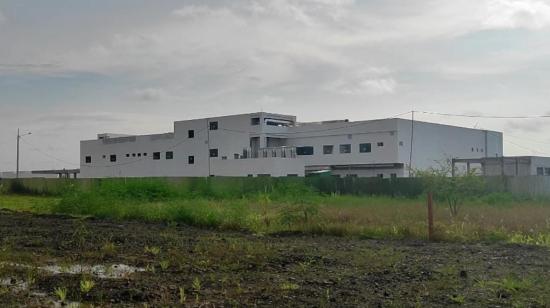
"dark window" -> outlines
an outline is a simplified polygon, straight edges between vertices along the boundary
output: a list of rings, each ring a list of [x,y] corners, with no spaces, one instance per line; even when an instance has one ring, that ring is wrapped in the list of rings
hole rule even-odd
[[[86,156],[85,159],[85,163],[91,163],[92,159],[91,156]]]
[[[378,142],[377,145],[379,147],[383,147],[384,145],[384,143],[382,142]]]
[[[130,153],[129,155],[127,152],[126,157],[130,157]]]
[[[116,162],[117,158],[117,156],[115,155],[110,155],[110,162]]]
[[[255,118],[251,118],[251,125],[259,125],[260,123],[260,118],[258,117],[253,117]]]
[[[371,152],[371,143],[363,143],[359,145],[360,154],[361,153],[367,153]]]
[[[140,157],[143,155],[140,153],[137,154],[139,158]]]
[[[323,154],[333,154],[333,150],[334,146],[332,145],[324,145],[323,148]]]
[[[132,157],[136,157],[136,153],[132,153]]]
[[[296,154],[299,155],[313,155],[314,153],[314,147],[312,146],[304,146],[302,147],[297,147],[296,150]]]
[[[298,177],[298,174],[287,174],[287,177]]]
[[[550,168],[545,168],[545,174],[546,176],[550,176]]]
[[[195,135],[195,131],[193,130],[188,130],[188,138],[194,138]]]
[[[239,159],[239,156],[241,156],[237,153],[234,154],[234,159]]]
[[[537,167],[537,175],[540,176],[544,175],[544,168],[540,167]]]
[[[218,130],[218,122],[216,121],[212,121],[214,122],[210,122],[209,125],[209,129],[212,130]]]
[[[357,178],[358,177],[357,174],[347,174],[346,177],[350,177]]]
[[[351,144],[343,144],[341,145],[340,146],[340,153],[347,154],[347,153],[351,153]]]
[[[194,164],[194,156],[188,156],[188,164]]]
[[[400,141],[399,144],[399,146],[403,146],[404,145],[403,141]]]
[[[227,156],[222,156],[221,159],[223,160],[227,160]]]
[[[256,176],[261,177],[269,177],[272,175],[268,174],[259,174]]]
[[[397,178],[397,174],[395,173],[391,173],[390,175],[391,179],[396,179]]]
[[[218,149],[210,149],[209,153],[210,157],[218,157]]]
[[[143,153],[143,156],[147,156],[147,153]]]
[[[377,177],[380,178],[384,178],[384,175],[382,174],[377,174]]]
[[[171,151],[167,151],[165,155],[165,157],[168,161],[169,160],[173,159],[173,152]]]
[[[249,174],[246,176],[250,177],[253,177],[253,174]]]
[[[102,158],[105,159],[106,159],[106,155],[102,155]]]
[[[153,152],[153,159],[156,160],[160,160],[160,154],[162,153],[158,152]]]

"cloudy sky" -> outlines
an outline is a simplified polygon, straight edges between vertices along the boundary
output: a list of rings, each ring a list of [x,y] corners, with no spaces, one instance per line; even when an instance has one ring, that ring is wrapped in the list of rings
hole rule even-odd
[[[79,140],[95,138],[95,134],[105,132],[137,134],[172,131],[173,121],[233,113],[264,111],[294,114],[302,121],[341,119],[357,120],[387,117],[413,110],[482,115],[550,115],[550,0],[229,0],[225,1],[125,0],[73,1],[0,0],[0,170],[14,170],[16,129],[33,132],[22,141],[22,169],[75,167],[78,162]],[[550,119],[526,119],[518,120],[448,117],[418,114],[417,119],[504,131],[505,135],[505,154],[550,155]]]

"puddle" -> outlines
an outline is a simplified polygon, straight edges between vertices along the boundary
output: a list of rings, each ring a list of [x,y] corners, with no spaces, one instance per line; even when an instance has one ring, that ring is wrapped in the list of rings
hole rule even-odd
[[[145,268],[136,267],[123,264],[103,265],[81,265],[79,264],[63,266],[57,265],[52,265],[33,267],[28,265],[15,263],[4,263],[1,265],[6,265],[18,267],[29,268],[44,271],[55,275],[58,274],[88,274],[98,278],[105,279],[127,278],[130,275],[137,272],[145,272]]]
[[[12,292],[16,293],[27,290],[29,287],[28,283],[23,280],[18,279],[14,278],[3,278],[5,279],[0,279],[0,286],[6,287],[10,289]]]

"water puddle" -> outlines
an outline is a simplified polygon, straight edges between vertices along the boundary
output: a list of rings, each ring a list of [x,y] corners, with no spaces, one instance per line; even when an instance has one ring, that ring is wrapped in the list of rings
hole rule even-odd
[[[80,264],[68,265],[58,265],[36,266],[36,267],[28,265],[16,263],[0,263],[0,265],[6,265],[15,267],[19,267],[44,271],[54,275],[61,274],[87,274],[102,279],[108,279],[127,278],[128,276],[137,272],[145,272],[145,268],[131,266],[124,264],[102,265],[84,265]],[[4,279],[0,285],[5,281],[5,283],[11,282],[13,278]]]

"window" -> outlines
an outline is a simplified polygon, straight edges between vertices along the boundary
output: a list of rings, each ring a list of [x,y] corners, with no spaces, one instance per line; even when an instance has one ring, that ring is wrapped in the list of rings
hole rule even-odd
[[[227,156],[222,156],[221,159],[223,160],[227,160]]]
[[[377,145],[379,147],[383,147],[384,145],[384,143],[382,142],[378,142]]]
[[[333,154],[333,150],[334,146],[332,145],[324,145],[323,148],[323,154]]]
[[[287,177],[298,177],[298,174],[287,174]]]
[[[250,177],[253,177],[253,174],[249,174],[246,176]]]
[[[128,152],[126,155],[127,158],[131,156],[130,155]]]
[[[259,174],[256,176],[261,177],[269,177],[272,175],[268,174]]]
[[[132,157],[136,157],[136,153],[132,153]]]
[[[403,146],[404,144],[403,140],[402,142],[401,140],[399,143],[399,146]]]
[[[105,159],[106,159],[106,155],[102,155],[102,158]]]
[[[188,156],[188,164],[192,165],[193,163],[194,165],[194,156]]]
[[[237,153],[234,154],[234,159],[239,159],[240,155]]]
[[[85,159],[85,163],[89,163],[87,164],[91,163],[92,159],[91,160],[91,156],[86,156]]]
[[[314,153],[314,147],[312,146],[303,146],[301,147],[297,147],[296,150],[296,154],[299,155],[313,155]]]
[[[209,125],[209,129],[212,130],[218,130],[218,122],[216,121],[212,121],[214,122],[210,122]]]
[[[362,153],[369,153],[373,150],[371,148],[371,143],[363,143],[359,145],[359,152]]]
[[[546,176],[550,176],[550,168],[545,168],[545,174]]]
[[[377,177],[380,178],[384,178],[384,175],[382,174],[377,174]]]
[[[474,148],[472,146],[471,151],[474,152]]]
[[[153,152],[153,160],[160,160],[160,152]]]
[[[209,154],[210,157],[218,157],[218,149],[210,149]]]
[[[193,130],[188,130],[188,138],[194,138],[195,135],[195,131]]]
[[[253,117],[255,118],[251,118],[251,125],[256,126],[254,125],[259,125],[260,123],[260,118],[258,117]]]
[[[540,167],[537,167],[537,175],[539,176],[543,176],[544,174],[544,168]]]
[[[351,153],[351,144],[341,144],[339,148],[340,149],[340,153],[345,154]]]
[[[396,179],[397,178],[397,174],[395,173],[391,173],[390,175],[391,179]]]
[[[140,157],[143,155],[140,153],[137,154],[139,158]]]
[[[117,160],[117,156],[113,154],[114,155],[110,155],[110,162],[116,162]]]
[[[168,161],[169,160],[173,159],[173,151],[167,151],[165,155],[165,157]]]
[[[143,153],[143,156],[147,156],[147,153]]]

